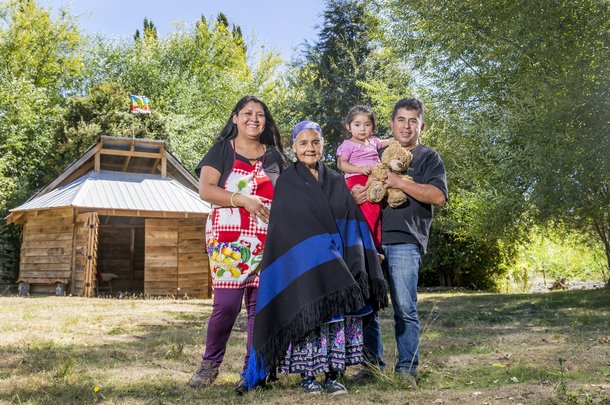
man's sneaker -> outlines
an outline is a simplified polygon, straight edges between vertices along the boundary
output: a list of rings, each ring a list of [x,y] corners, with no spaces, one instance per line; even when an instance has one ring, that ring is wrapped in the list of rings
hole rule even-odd
[[[314,394],[314,395],[322,393],[323,391],[322,387],[319,383],[315,378],[305,378],[307,379],[302,379],[300,385],[302,389],[306,392],[310,394]]]
[[[348,376],[348,381],[352,382],[353,383],[362,383],[373,378],[373,375],[369,368],[363,367],[355,374],[349,377]]]
[[[409,389],[417,389],[417,384],[415,378],[415,376],[410,373],[406,373],[402,372],[404,373],[399,373],[401,380],[406,384]]]
[[[200,366],[190,379],[188,385],[194,388],[204,388],[210,386],[214,381],[217,377],[219,373],[219,365],[214,363],[210,360],[203,360]]]
[[[324,384],[323,387],[324,391],[330,395],[338,395],[347,394],[347,390],[345,386],[340,383],[339,383],[337,379],[327,379]]]

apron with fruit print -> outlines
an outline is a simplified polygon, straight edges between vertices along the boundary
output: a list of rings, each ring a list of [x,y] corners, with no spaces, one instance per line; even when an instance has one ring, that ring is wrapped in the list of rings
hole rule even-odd
[[[263,249],[267,234],[267,224],[242,207],[225,207],[215,206],[208,217],[206,225],[206,247],[209,258],[214,288],[233,288],[258,287],[259,279],[257,269],[262,259]],[[264,204],[270,209],[273,194],[273,184],[263,169],[264,159],[254,165],[235,159],[235,147],[233,143],[234,157],[233,168],[225,183],[224,188],[231,193],[235,192],[263,197],[270,200]]]

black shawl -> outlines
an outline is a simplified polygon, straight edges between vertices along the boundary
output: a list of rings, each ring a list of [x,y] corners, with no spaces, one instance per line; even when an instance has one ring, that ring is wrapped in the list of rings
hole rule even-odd
[[[376,310],[387,305],[387,288],[369,229],[342,176],[322,163],[318,163],[319,182],[306,166],[296,162],[281,174],[275,187],[267,238],[261,266],[261,275],[258,293],[253,340],[249,363],[244,375],[246,388],[251,388],[264,379],[270,369],[276,366],[284,355],[290,342],[296,342],[332,317],[359,310],[368,303]]]

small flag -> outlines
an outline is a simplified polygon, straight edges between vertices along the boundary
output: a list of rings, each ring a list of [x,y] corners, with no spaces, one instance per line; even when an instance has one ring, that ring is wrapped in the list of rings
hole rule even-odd
[[[131,105],[130,109],[131,113],[136,114],[150,114],[151,112],[149,105],[149,98],[142,96],[132,95],[130,94]]]

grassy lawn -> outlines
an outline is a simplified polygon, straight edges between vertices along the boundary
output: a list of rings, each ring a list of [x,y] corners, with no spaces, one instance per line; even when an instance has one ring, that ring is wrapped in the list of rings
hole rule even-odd
[[[308,396],[297,389],[297,376],[282,376],[272,389],[252,392],[242,398],[232,392],[243,362],[246,319],[241,315],[233,332],[219,378],[209,389],[194,390],[185,385],[199,361],[205,339],[205,328],[211,309],[211,300],[124,300],[65,297],[26,298],[0,297],[0,403],[29,404],[77,404],[270,403],[278,404],[333,403],[357,404],[452,403],[478,404],[581,403],[610,404],[610,290],[591,290],[528,294],[425,293],[420,295],[420,315],[422,322],[421,356],[417,391],[409,390],[395,379],[391,369],[396,358],[391,311],[383,312],[383,329],[388,369],[373,382],[365,385],[346,384],[350,393],[344,397]]]

